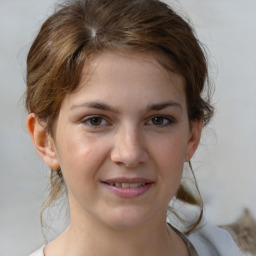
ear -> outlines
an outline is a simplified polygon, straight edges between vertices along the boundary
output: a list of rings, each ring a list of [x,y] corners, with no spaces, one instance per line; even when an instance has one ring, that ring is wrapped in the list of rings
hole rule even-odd
[[[186,163],[187,162],[191,159],[195,152],[199,144],[201,135],[202,127],[202,120],[197,120],[199,121],[193,121],[191,125],[192,125],[190,132],[190,136],[188,142],[186,154],[185,159]]]
[[[44,125],[40,122],[39,121],[37,117],[34,113],[30,113],[27,118],[27,128],[34,146],[38,153],[47,165],[49,167],[52,169],[56,169],[59,168],[59,163],[53,138],[50,134],[46,132]]]

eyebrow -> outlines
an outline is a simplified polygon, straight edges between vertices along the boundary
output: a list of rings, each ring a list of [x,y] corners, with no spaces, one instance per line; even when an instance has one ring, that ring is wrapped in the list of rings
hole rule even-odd
[[[115,110],[110,106],[104,103],[94,102],[86,102],[84,103],[71,106],[71,110],[78,108],[83,108],[85,107],[95,109],[103,110],[107,111],[118,112]]]
[[[104,103],[96,102],[85,102],[85,103],[73,105],[70,109],[71,110],[78,108],[82,108],[86,107],[88,108],[97,109],[101,110],[114,112],[117,113],[118,111],[113,108],[109,105]],[[182,111],[182,105],[178,102],[171,100],[173,101],[167,101],[167,102],[151,104],[146,107],[147,112],[148,111],[152,110],[155,111],[164,109],[170,107],[177,107],[181,109]]]
[[[181,109],[182,111],[182,106],[179,102],[175,101],[167,101],[167,102],[152,104],[147,107],[148,110],[160,110],[164,109],[168,107],[177,107]]]

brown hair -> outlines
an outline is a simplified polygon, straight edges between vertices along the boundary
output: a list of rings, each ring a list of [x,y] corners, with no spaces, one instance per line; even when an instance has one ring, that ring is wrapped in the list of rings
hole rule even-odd
[[[89,63],[92,58],[106,50],[112,50],[127,49],[131,50],[156,53],[160,57],[162,65],[167,69],[173,69],[184,77],[186,82],[186,95],[189,121],[202,120],[203,126],[207,124],[213,114],[213,108],[210,104],[209,98],[203,100],[202,95],[208,79],[207,61],[202,47],[190,25],[163,2],[155,0],[73,0],[61,5],[44,23],[31,47],[27,59],[27,80],[26,107],[28,111],[36,114],[39,120],[45,121],[47,131],[51,133],[54,122],[57,117],[63,99],[65,95],[72,92],[77,88],[84,63]],[[200,195],[199,200],[194,198],[185,188],[181,186],[176,196],[179,199],[188,203],[199,205],[201,209],[200,217],[189,229],[195,228],[202,218],[202,201]],[[60,176],[58,180],[51,170],[52,185],[50,195],[45,205],[48,206],[58,197],[64,182]]]

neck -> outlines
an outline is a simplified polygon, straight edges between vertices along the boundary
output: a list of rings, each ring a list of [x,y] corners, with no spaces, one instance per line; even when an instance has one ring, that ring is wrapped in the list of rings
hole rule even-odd
[[[174,231],[166,225],[166,211],[165,211],[157,217],[138,226],[131,226],[119,228],[112,227],[105,224],[83,210],[72,204],[70,215],[70,226],[59,238],[52,243],[54,245],[58,252],[63,251],[62,255],[71,256],[98,255],[111,256],[115,255],[130,256],[137,256],[142,255],[153,256],[157,255],[166,256],[188,255],[187,250],[184,244]],[[48,256],[54,255],[53,250],[50,254],[50,248],[55,248],[50,245],[45,254]]]

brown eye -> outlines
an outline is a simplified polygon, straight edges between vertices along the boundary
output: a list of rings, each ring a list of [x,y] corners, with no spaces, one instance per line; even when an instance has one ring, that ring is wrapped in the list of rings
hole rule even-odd
[[[148,123],[150,125],[152,125],[156,126],[163,127],[170,125],[173,123],[174,123],[174,119],[172,117],[168,116],[162,116],[158,115],[160,116],[155,116],[150,119]]]
[[[86,118],[82,120],[82,123],[92,127],[96,127],[94,128],[99,127],[106,126],[108,124],[106,120],[103,117],[99,116],[90,116],[86,117]]]
[[[92,118],[91,118],[88,120],[90,124],[90,125],[94,126],[98,126],[102,124],[102,120],[104,120],[100,117],[94,117]]]
[[[152,123],[155,125],[163,125],[163,124],[165,120],[165,118],[160,116],[152,118]]]

